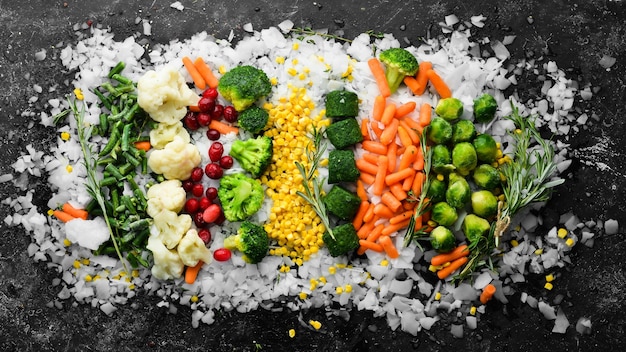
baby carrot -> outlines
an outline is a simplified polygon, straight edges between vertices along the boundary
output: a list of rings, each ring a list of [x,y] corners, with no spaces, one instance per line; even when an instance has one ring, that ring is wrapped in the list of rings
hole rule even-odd
[[[364,118],[361,123],[361,133],[364,140],[368,140],[370,138],[369,133],[368,127],[369,125],[369,119],[365,118]]]
[[[364,184],[373,185],[375,181],[375,177],[374,175],[363,172],[361,172],[359,178],[359,180],[363,182]]]
[[[388,146],[388,150],[387,154],[388,160],[388,172],[390,173],[394,171],[396,167],[397,160],[397,156],[396,154],[398,147],[398,146],[395,142],[391,142]]]
[[[406,76],[403,80],[404,84],[414,93],[412,94],[419,95],[416,93],[420,91],[420,86],[417,80],[414,76]]]
[[[413,168],[416,170],[420,171],[424,169],[424,157],[422,147],[418,148],[413,164]]]
[[[193,105],[188,107],[189,111],[194,112],[201,112],[200,108],[196,105]]]
[[[373,230],[367,235],[366,240],[373,242],[376,242],[380,236],[382,232],[382,231],[385,227],[385,224],[380,224],[376,226],[375,226]]]
[[[211,128],[216,130],[222,134],[235,133],[236,135],[239,131],[240,130],[236,127],[232,126],[229,125],[214,119],[212,119],[208,126],[211,130]]]
[[[397,129],[397,133],[401,143],[404,147],[407,147],[413,145],[413,141],[410,136],[408,132],[403,126],[399,125]]]
[[[432,108],[430,104],[426,103],[423,103],[420,108],[419,115],[418,123],[423,127],[425,127],[430,124],[432,112]]]
[[[381,236],[378,241],[379,243],[383,248],[385,252],[390,258],[394,259],[399,257],[399,253],[392,240],[389,236]]]
[[[406,169],[401,169],[396,172],[389,174],[385,177],[385,182],[387,185],[391,185],[399,182],[403,180],[408,177],[411,177],[415,172],[416,171],[410,168],[404,168]]]
[[[68,202],[67,202],[63,204],[62,209],[64,212],[76,218],[80,218],[84,220],[88,219],[88,213],[86,210],[82,209],[78,209],[74,207]]]
[[[378,170],[378,166],[362,158],[363,159],[358,159],[355,161],[357,169],[360,171],[371,174],[375,174]]]
[[[397,108],[395,104],[391,103],[390,103],[385,106],[383,113],[381,117],[380,122],[387,126],[391,123],[395,116]]]
[[[406,129],[413,142],[413,144],[418,144],[420,140],[420,138],[419,134],[421,134],[423,130],[423,127],[410,118],[402,118],[404,119],[400,119],[400,126],[401,126]]]
[[[425,177],[424,173],[420,171],[419,171],[415,173],[414,177],[413,182],[410,189],[413,193],[413,194],[418,195],[421,193],[424,181],[424,177]]]
[[[406,169],[407,168],[413,163],[414,159],[417,154],[417,150],[418,148],[414,145],[410,145],[412,146],[407,146],[405,150],[400,159],[398,170]]]
[[[200,89],[205,89],[206,85],[205,81],[194,65],[190,58],[186,56],[185,55],[182,59],[183,64],[193,80],[196,87]]]
[[[467,244],[463,244],[458,246],[451,251],[447,253],[443,253],[435,255],[431,259],[431,265],[437,266],[445,264],[445,263],[453,261],[463,256],[468,256],[470,253]]]
[[[463,257],[458,258],[449,263],[451,264],[449,265],[444,267],[437,272],[437,276],[442,280],[446,278],[462,266],[468,262],[468,257],[463,256]]]
[[[374,122],[370,124],[370,126],[376,137],[377,138],[379,139],[383,131],[383,129],[378,122],[374,121]]]
[[[413,211],[411,210],[407,210],[395,216],[391,218],[390,217],[389,223],[393,225],[410,219],[413,214]]]
[[[369,222],[365,222],[359,230],[357,230],[357,236],[361,239],[365,239],[370,232],[374,229],[375,225],[375,221],[371,221]]]
[[[77,218],[61,210],[54,210],[53,213],[54,216],[58,219],[65,223],[75,219]]]
[[[187,267],[185,271],[185,282],[188,284],[192,284],[194,283],[203,264],[203,261],[198,261],[198,262],[195,266],[191,267]]]
[[[373,194],[378,196],[382,195],[385,184],[385,178],[387,174],[388,160],[387,155],[380,155],[378,159],[378,170],[375,176],[375,181],[373,185]]]
[[[437,72],[433,70],[429,70],[427,73],[428,78],[439,95],[442,99],[451,97],[452,95],[451,90],[441,76]]]
[[[374,209],[375,205],[371,203],[370,203],[368,207],[368,209],[363,218],[363,221],[366,223],[373,222],[374,217],[375,219]]]
[[[422,61],[419,65],[419,69],[415,77],[417,86],[417,90],[412,92],[416,95],[422,95],[426,89],[428,83],[428,79],[427,72],[432,69],[432,63],[429,61]]]
[[[394,197],[400,201],[401,201],[407,198],[408,196],[407,192],[404,190],[402,184],[398,183],[396,183],[389,186],[390,191],[394,196]]]
[[[138,141],[134,143],[135,148],[141,150],[148,152],[151,148],[151,145],[149,141]]]
[[[212,88],[217,88],[219,81],[213,73],[210,68],[201,57],[197,57],[194,61],[194,65],[199,73],[205,81],[208,86]]]
[[[410,221],[410,219],[409,219],[393,224],[391,224],[384,228],[381,235],[383,235],[387,236],[393,234],[393,233],[398,231],[407,227]]]
[[[382,117],[383,112],[385,108],[386,103],[386,99],[385,97],[381,95],[377,95],[374,101],[372,116],[373,120],[378,121],[380,121]]]
[[[381,198],[381,202],[384,204],[394,213],[398,212],[402,207],[402,203],[389,191],[387,191],[382,194]],[[389,218],[393,217],[393,215],[389,217]]]
[[[360,246],[358,250],[357,251],[358,254],[363,254],[367,249],[372,250],[376,252],[383,252],[383,248],[380,244],[370,241],[366,239],[360,239],[359,242]]]
[[[496,291],[496,287],[492,284],[488,284],[483,290],[480,296],[480,303],[485,304],[492,298]]]
[[[375,57],[368,60],[368,65],[373,76],[379,89],[381,95],[386,98],[390,96],[391,92],[388,83],[386,79],[385,72],[379,59]]]
[[[365,215],[365,214],[369,208],[370,202],[366,200],[362,201],[352,222],[356,230],[357,230],[361,227],[363,223],[363,219]]]
[[[379,142],[375,141],[363,141],[362,144],[362,148],[365,150],[369,151],[369,152],[381,155],[386,155],[387,151],[387,146],[386,146]]]
[[[409,114],[414,111],[417,105],[415,101],[410,101],[408,102],[403,104],[399,106],[397,106],[394,117],[397,118],[401,118]]]
[[[386,218],[388,219],[394,216],[394,213],[388,206],[381,202],[381,203],[376,204],[374,207],[374,214],[382,218]]]
[[[378,162],[378,157],[379,155],[371,153],[363,153],[362,155],[362,159],[372,164],[376,165]]]
[[[366,191],[364,185],[363,181],[359,179],[356,183],[357,189],[357,194],[362,201],[366,201],[368,200],[368,196]]]
[[[380,136],[380,142],[384,145],[388,145],[396,140],[395,139],[395,138],[397,134],[397,129],[399,125],[399,120],[395,119],[392,119],[388,125],[384,128]]]
[[[402,182],[401,187],[403,191],[407,192],[412,189],[413,184],[415,180],[415,174],[413,174],[413,176],[405,178]]]

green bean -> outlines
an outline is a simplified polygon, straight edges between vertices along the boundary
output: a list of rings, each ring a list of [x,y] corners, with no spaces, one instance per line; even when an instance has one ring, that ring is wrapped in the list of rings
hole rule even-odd
[[[100,181],[100,185],[103,187],[108,187],[114,185],[117,181],[117,179],[115,177],[111,176],[110,177],[106,177],[104,178]]]
[[[129,150],[130,140],[130,136],[132,125],[130,124],[125,124],[123,128],[121,144],[121,149],[124,153],[125,152]]]
[[[126,77],[119,74],[119,73],[115,73],[108,78],[110,78],[117,81],[123,85],[133,85],[133,81],[130,79]]]
[[[133,165],[134,167],[138,167],[140,165],[141,161],[133,156],[130,152],[126,151],[125,150],[122,154],[126,160],[127,161]]]
[[[112,103],[109,98],[103,95],[98,89],[94,89],[93,92],[100,100],[105,107],[109,110],[111,109],[112,105]]]
[[[131,231],[138,231],[148,227],[151,223],[151,221],[149,219],[145,218],[137,220],[129,224],[129,227]]]
[[[112,68],[108,74],[108,78],[112,78],[113,76],[113,75],[121,73],[124,69],[125,67],[125,63],[122,61],[120,61]]]
[[[130,197],[128,196],[122,196],[121,199],[122,203],[128,211],[132,214],[136,214],[137,212],[136,208],[133,203]]]
[[[135,168],[135,166],[128,162],[119,167],[118,169],[121,174],[121,175],[125,176],[130,174]]]
[[[136,113],[139,109],[139,105],[138,103],[134,103],[130,108],[122,117],[123,120],[129,122],[132,120]]]
[[[107,133],[109,128],[109,126],[107,116],[106,114],[100,114],[99,118],[100,126],[101,130],[103,135]]]
[[[105,166],[105,170],[109,172],[117,181],[120,181],[124,179],[124,176],[116,166],[112,164],[109,164]]]

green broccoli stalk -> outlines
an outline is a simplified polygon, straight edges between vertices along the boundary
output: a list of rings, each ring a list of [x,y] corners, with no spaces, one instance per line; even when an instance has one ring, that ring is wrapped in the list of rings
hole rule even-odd
[[[401,48],[391,48],[381,52],[379,56],[380,61],[384,64],[386,69],[385,74],[391,93],[395,92],[403,81],[406,76],[412,76],[416,74],[419,68],[419,64],[415,56],[405,49]]]
[[[225,238],[224,241],[224,248],[231,250],[237,250],[243,253],[243,260],[251,264],[259,263],[267,254],[269,249],[269,240],[268,235],[264,228],[261,226],[248,221],[241,222],[241,224],[236,234]]]
[[[258,136],[258,137],[245,140],[237,140],[233,142],[230,152],[230,155],[240,163],[243,169],[251,173],[256,178],[260,177],[270,165],[272,161],[273,151],[273,142],[271,138],[266,136]]]
[[[242,111],[249,107],[259,99],[267,95],[271,92],[271,82],[263,70],[248,65],[234,67],[223,75],[220,80],[217,88],[219,93],[232,104],[237,111]]]
[[[267,125],[269,118],[269,113],[265,110],[259,107],[255,106],[251,106],[240,113],[237,120],[240,127],[249,132],[256,135],[263,131]]]
[[[264,193],[260,181],[251,178],[241,173],[226,175],[221,178],[218,190],[218,196],[221,203],[225,218],[229,221],[243,221],[260,210],[264,199]]]

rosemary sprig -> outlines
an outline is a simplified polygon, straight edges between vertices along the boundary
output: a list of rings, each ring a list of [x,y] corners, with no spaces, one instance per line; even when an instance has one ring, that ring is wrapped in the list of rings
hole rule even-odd
[[[430,202],[427,200],[427,196],[430,185],[430,172],[432,160],[432,149],[427,147],[426,133],[422,133],[420,137],[420,145],[424,158],[424,178],[425,180],[419,195],[413,195],[418,203],[415,208],[413,215],[410,220],[404,240],[404,247],[408,246],[412,241],[416,241],[423,237],[424,233],[423,229],[415,229],[417,218],[427,212],[430,206]]]
[[[325,179],[320,179],[317,175],[317,171],[323,154],[328,146],[323,141],[323,130],[314,128],[311,137],[313,144],[308,146],[305,151],[310,164],[307,169],[302,163],[296,161],[295,164],[303,178],[302,184],[305,192],[299,191],[295,192],[310,204],[321,220],[332,239],[335,239],[334,234],[331,228],[329,219],[324,202],[322,201],[323,185]]]
[[[313,28],[307,27],[302,28],[300,27],[295,27],[290,30],[291,32],[305,36],[316,36],[314,35],[320,36],[323,38],[336,40],[341,41],[348,43],[352,43],[352,40],[336,35],[322,32],[311,29]],[[304,39],[303,37],[299,39]]]

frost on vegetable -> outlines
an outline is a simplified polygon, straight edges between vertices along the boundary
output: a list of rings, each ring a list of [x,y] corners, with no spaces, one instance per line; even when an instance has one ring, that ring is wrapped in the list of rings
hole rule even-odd
[[[148,165],[151,170],[158,174],[162,174],[165,178],[169,180],[173,179],[182,180],[189,178],[192,169],[200,164],[201,157],[197,147],[193,144],[187,143],[181,138],[176,136],[173,141],[167,144],[163,150],[155,150],[150,153],[148,159]]]
[[[153,120],[167,124],[174,124],[185,116],[188,106],[196,105],[200,97],[188,87],[182,75],[175,68],[165,68],[159,71],[148,71],[139,79],[137,84],[138,94],[138,103],[141,108],[148,113]]]

